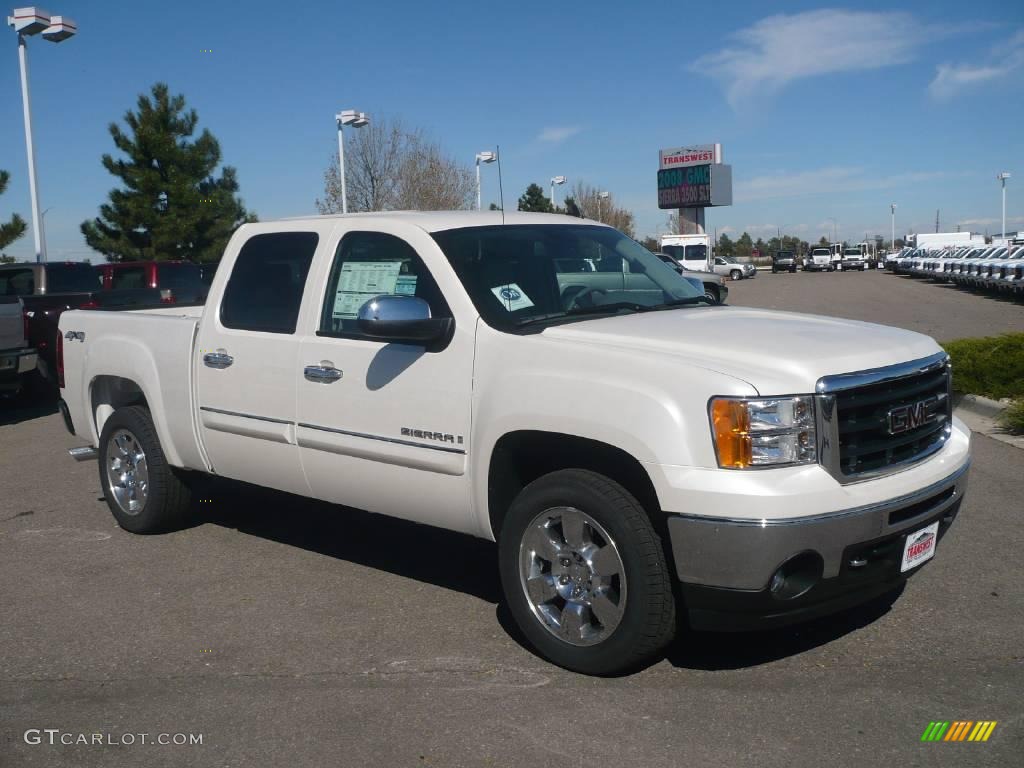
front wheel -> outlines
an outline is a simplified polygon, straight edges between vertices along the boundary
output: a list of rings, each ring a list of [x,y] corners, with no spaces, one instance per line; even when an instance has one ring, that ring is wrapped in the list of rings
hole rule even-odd
[[[704,296],[711,304],[716,305],[720,303],[720,296],[717,287],[711,286],[705,286]]]
[[[742,277],[742,272],[739,270],[732,270],[730,273],[730,278],[734,281],[739,281]]]
[[[166,461],[149,411],[140,405],[116,409],[105,422],[99,441],[99,470],[101,487],[109,507],[119,526],[133,533],[145,534],[172,530],[185,524],[190,506],[190,491]]]
[[[585,674],[610,675],[633,669],[665,649],[675,633],[675,609],[671,577],[660,540],[645,510],[629,492],[608,478],[588,470],[572,469],[553,472],[529,484],[512,503],[501,530],[499,541],[499,568],[507,605],[519,628],[539,654],[562,667]]]

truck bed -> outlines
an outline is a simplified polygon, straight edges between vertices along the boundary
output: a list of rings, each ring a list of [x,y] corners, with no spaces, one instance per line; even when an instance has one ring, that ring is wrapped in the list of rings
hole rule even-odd
[[[209,466],[199,442],[197,426],[192,417],[180,415],[196,413],[193,397],[193,348],[202,307],[171,307],[132,311],[74,310],[62,314],[59,325],[63,341],[64,366],[66,373],[63,398],[67,404],[76,434],[95,446],[109,410],[91,408],[93,390],[99,387],[111,388],[116,394],[115,400],[125,404],[144,398],[151,412],[167,459],[174,466],[200,468]],[[125,382],[137,382],[138,388],[124,386]],[[174,420],[168,414],[179,415]]]

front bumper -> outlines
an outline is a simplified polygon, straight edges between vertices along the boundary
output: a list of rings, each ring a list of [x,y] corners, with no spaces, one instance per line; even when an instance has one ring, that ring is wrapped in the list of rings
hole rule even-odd
[[[756,523],[684,516],[669,517],[668,529],[692,627],[700,629],[739,630],[779,626],[838,611],[894,589],[921,568],[900,573],[903,545],[908,535],[938,521],[938,537],[940,541],[955,520],[967,489],[967,465],[943,482],[891,502],[821,516]],[[821,578],[808,591],[790,599],[778,599],[767,587],[772,576],[790,557],[813,552],[822,562]],[[696,562],[707,563],[707,573],[694,573]]]
[[[818,465],[785,471],[733,472],[659,466],[665,474],[652,473],[666,517],[668,538],[692,627],[737,630],[786,624],[843,609],[898,586],[917,569],[900,574],[900,561],[906,536],[938,521],[940,539],[956,517],[966,491],[970,456],[969,433],[955,416],[951,435],[942,450],[909,469],[842,487]],[[789,599],[780,599],[769,589],[774,574],[798,556],[818,566],[810,588]]]

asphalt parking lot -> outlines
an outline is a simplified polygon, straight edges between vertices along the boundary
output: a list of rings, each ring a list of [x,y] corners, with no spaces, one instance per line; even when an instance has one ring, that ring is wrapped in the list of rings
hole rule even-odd
[[[118,530],[101,497],[95,463],[75,464],[64,452],[76,444],[50,407],[0,408],[0,766],[247,766],[260,765],[517,766],[872,766],[1019,766],[1024,746],[1024,591],[1021,586],[1023,450],[977,436],[967,501],[934,560],[909,582],[903,594],[827,620],[780,631],[742,635],[684,634],[662,661],[634,675],[613,679],[586,678],[549,666],[521,646],[500,601],[494,545],[467,537],[238,485],[210,484],[196,504],[205,522],[171,535],[140,537]],[[816,312],[907,327],[945,339],[1024,329],[1024,306],[881,273],[765,274],[731,285],[731,304]],[[56,729],[69,734],[202,734],[202,745],[32,745],[23,740],[27,729]],[[998,720],[987,743],[921,743],[922,731],[933,720]]]

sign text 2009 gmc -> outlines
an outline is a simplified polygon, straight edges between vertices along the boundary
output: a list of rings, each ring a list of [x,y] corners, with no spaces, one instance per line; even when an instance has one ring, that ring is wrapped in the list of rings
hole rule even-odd
[[[651,253],[610,227],[555,215],[454,212],[350,215],[246,224],[232,238],[204,306],[119,313],[74,310],[62,315],[63,401],[69,427],[97,450],[102,488],[118,524],[135,533],[165,530],[179,524],[190,508],[188,471],[214,474],[495,540],[507,606],[536,651],[559,665],[595,675],[628,670],[661,651],[674,636],[677,610],[696,628],[761,628],[832,612],[891,590],[931,558],[961,506],[969,461],[969,432],[951,413],[949,361],[932,339],[911,332],[824,317],[707,305],[701,293]]]

